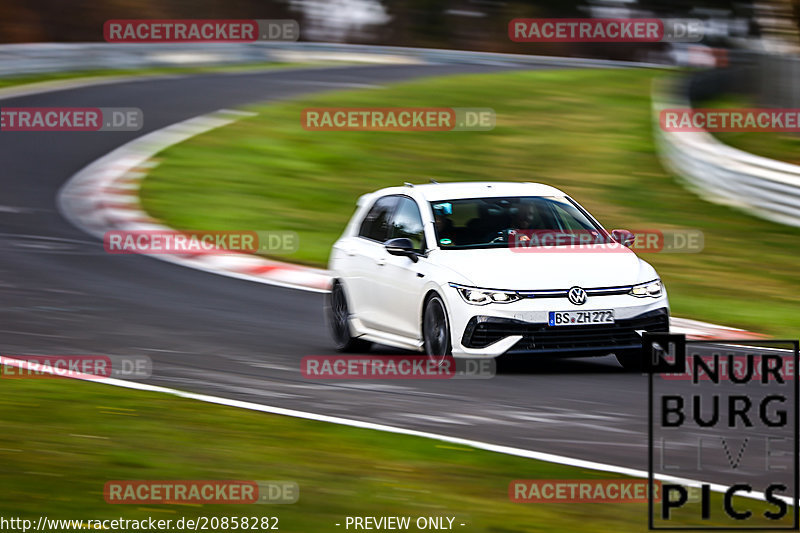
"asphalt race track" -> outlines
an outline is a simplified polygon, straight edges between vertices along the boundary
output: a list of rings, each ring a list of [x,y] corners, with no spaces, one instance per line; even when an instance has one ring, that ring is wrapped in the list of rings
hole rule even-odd
[[[647,468],[647,379],[643,376],[623,373],[613,358],[533,361],[504,368],[495,379],[361,382],[318,382],[303,379],[298,368],[302,356],[334,354],[323,320],[323,295],[217,276],[141,256],[105,254],[102,243],[69,224],[56,210],[57,190],[78,170],[132,138],[194,116],[257,101],[282,99],[318,91],[387,83],[419,76],[497,70],[490,66],[432,65],[426,66],[373,66],[278,70],[272,72],[178,76],[81,88],[3,100],[3,106],[33,106],[138,107],[144,110],[145,127],[141,132],[45,133],[1,133],[2,194],[0,207],[0,354],[82,354],[147,355],[154,361],[152,384],[272,405],[440,433],[641,469]],[[690,451],[672,462],[695,461]],[[724,483],[726,479],[709,471],[708,480]]]

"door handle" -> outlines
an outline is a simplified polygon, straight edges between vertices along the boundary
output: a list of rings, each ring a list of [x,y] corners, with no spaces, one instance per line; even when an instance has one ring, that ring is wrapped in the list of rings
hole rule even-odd
[[[375,261],[378,266],[384,266],[386,262],[386,258],[384,257],[379,257],[381,258],[376,258],[376,260]]]
[[[345,249],[344,251],[347,256],[351,256],[351,257],[356,255],[356,252],[352,249]]]

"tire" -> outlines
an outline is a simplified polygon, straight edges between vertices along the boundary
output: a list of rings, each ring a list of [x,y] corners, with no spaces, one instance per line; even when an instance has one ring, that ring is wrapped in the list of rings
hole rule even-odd
[[[645,372],[645,363],[643,351],[642,349],[631,349],[629,350],[621,350],[615,353],[615,357],[624,370],[630,372]]]
[[[367,352],[371,346],[371,343],[351,336],[349,322],[350,314],[344,290],[340,283],[335,282],[329,296],[328,323],[337,351],[344,352]]]
[[[447,314],[446,309],[440,296],[434,295],[428,299],[423,311],[422,330],[422,334],[424,350],[428,357],[436,361],[440,364],[448,357],[452,355],[452,350],[449,325],[449,320]]]

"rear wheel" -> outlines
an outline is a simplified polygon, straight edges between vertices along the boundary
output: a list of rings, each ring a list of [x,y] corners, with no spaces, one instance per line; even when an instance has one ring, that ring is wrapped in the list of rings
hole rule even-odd
[[[449,327],[449,323],[446,311],[443,303],[441,299],[438,295],[434,295],[428,301],[423,312],[422,331],[425,352],[429,358],[436,361],[440,364],[448,357],[452,355],[452,350]]]
[[[337,350],[343,352],[361,352],[369,350],[371,343],[351,336],[349,321],[350,314],[344,290],[341,284],[337,282],[333,285],[330,295],[329,323],[331,331]]]
[[[621,350],[615,353],[615,356],[620,365],[627,371],[632,372],[643,372],[645,368],[644,354],[642,349],[630,349],[628,350]]]

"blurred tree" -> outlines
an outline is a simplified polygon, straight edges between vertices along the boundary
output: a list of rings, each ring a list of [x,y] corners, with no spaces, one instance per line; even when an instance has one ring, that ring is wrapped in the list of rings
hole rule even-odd
[[[797,53],[798,36],[800,36],[800,0],[784,0],[778,3],[784,4],[784,2],[789,3],[788,10],[793,16],[793,24],[794,34],[792,40],[795,45],[795,50]]]
[[[73,41],[101,41],[104,21],[111,19],[207,18],[289,18],[299,20],[302,29],[327,24],[330,31],[308,32],[312,37],[367,43],[528,53],[629,58],[646,53],[646,46],[551,43],[514,43],[508,37],[508,22],[515,18],[557,18],[597,16],[730,17],[749,22],[751,35],[760,35],[761,27],[773,25],[776,29],[767,28],[767,33],[787,32],[786,26],[791,27],[794,38],[800,25],[800,0],[689,0],[297,0],[102,0],[0,0],[0,42]],[[350,20],[357,17],[354,4],[363,11],[381,12],[369,22]],[[312,11],[316,14],[314,20],[304,17]]]
[[[100,2],[93,0],[76,0],[69,2],[61,0],[3,0],[0,4],[0,42],[48,42],[103,41],[103,24],[110,19],[211,19],[216,18],[237,19],[295,19],[300,21],[302,28],[302,14],[292,10],[288,0],[104,0]]]

